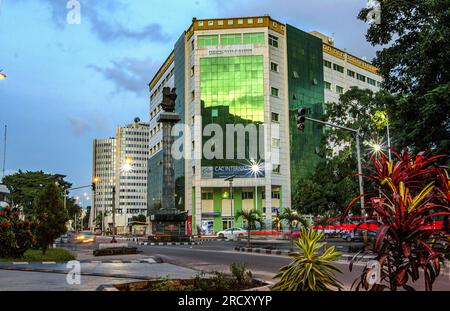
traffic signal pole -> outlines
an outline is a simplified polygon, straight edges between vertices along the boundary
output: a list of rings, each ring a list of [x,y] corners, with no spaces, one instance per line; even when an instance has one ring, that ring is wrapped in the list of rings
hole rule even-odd
[[[304,116],[304,119],[317,123],[327,126],[344,130],[351,132],[355,134],[357,147],[357,157],[358,167],[359,187],[359,191],[361,196],[360,200],[361,208],[361,212],[362,216],[366,216],[365,208],[364,191],[362,172],[361,150],[360,141],[360,137],[361,135],[359,130],[354,129],[343,126],[328,122],[323,121],[308,117]],[[301,111],[303,113],[300,113],[300,109],[305,109],[300,107],[299,111],[299,115],[304,115],[305,110]]]

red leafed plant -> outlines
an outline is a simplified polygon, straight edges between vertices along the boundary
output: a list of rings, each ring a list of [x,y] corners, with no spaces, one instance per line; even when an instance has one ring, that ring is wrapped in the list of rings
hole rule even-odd
[[[13,211],[8,207],[0,211],[0,257],[13,258],[22,257],[26,250],[32,246],[33,242],[33,236],[32,232],[33,228],[33,224],[26,220],[21,220],[18,213]]]
[[[382,200],[373,200],[366,208],[370,217],[375,215],[380,219],[381,224],[373,243],[372,249],[366,252],[372,252],[376,254],[377,267],[373,266],[365,268],[361,277],[356,280],[353,285],[358,290],[362,287],[367,290],[382,290],[386,289],[395,290],[402,288],[406,290],[415,290],[410,284],[420,279],[420,270],[423,270],[426,290],[431,290],[435,279],[439,276],[442,262],[448,249],[449,241],[448,229],[436,224],[436,219],[450,216],[450,180],[446,168],[438,165],[438,161],[446,157],[442,155],[432,157],[429,151],[410,156],[406,149],[401,154],[395,153],[397,160],[388,161],[382,153],[378,158],[375,154],[371,158],[374,168],[373,175],[365,176],[375,184],[374,194],[381,191]],[[362,197],[358,195],[345,209],[342,217],[347,216],[353,204]],[[359,260],[360,253],[350,265],[351,270],[354,261]]]

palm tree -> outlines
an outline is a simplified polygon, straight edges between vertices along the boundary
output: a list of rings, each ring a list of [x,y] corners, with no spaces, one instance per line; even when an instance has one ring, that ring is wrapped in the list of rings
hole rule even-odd
[[[279,216],[279,221],[284,220],[288,223],[290,234],[291,247],[290,250],[293,251],[293,230],[298,227],[300,223],[303,227],[308,228],[309,226],[308,221],[303,218],[294,210],[290,208],[285,208]]]
[[[293,252],[288,255],[294,260],[290,264],[281,268],[279,273],[273,278],[280,279],[272,288],[272,290],[287,291],[325,291],[329,290],[342,289],[342,284],[336,278],[335,273],[341,272],[338,268],[334,266],[332,262],[340,258],[341,254],[335,251],[335,246],[327,248],[322,254],[320,250],[326,245],[326,242],[320,242],[324,234],[315,230],[309,230],[303,227],[299,240],[294,243],[299,248],[300,252]]]
[[[250,233],[252,229],[256,229],[256,226],[258,222],[261,228],[265,225],[264,224],[261,212],[256,210],[257,209],[251,209],[249,210],[241,210],[236,213],[235,219],[237,220],[241,217],[247,224],[247,234],[248,232],[247,241],[247,247],[250,247]]]

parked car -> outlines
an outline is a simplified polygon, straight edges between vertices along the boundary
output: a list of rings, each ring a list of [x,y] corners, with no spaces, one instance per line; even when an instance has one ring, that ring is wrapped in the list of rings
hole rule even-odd
[[[228,228],[230,229],[223,230],[218,232],[216,236],[219,238],[235,239],[236,238],[239,236],[247,233],[247,231],[241,228]]]
[[[361,229],[357,229],[359,230],[354,230],[342,232],[341,235],[342,239],[346,240],[347,241],[356,241],[360,242],[363,241],[363,234]],[[369,241],[375,238],[377,234],[377,231],[367,230],[366,230],[368,238]]]
[[[60,243],[62,244],[69,243],[69,236],[66,232],[66,234],[63,234],[55,240],[55,243]]]

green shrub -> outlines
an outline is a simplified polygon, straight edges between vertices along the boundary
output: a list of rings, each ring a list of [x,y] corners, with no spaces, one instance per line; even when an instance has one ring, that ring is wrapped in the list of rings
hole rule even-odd
[[[281,279],[272,288],[273,290],[288,291],[321,291],[337,289],[341,290],[342,284],[335,278],[334,272],[342,272],[331,263],[341,256],[340,252],[335,252],[335,247],[328,247],[321,255],[320,249],[328,243],[319,241],[324,237],[323,231],[320,233],[316,230],[308,230],[304,227],[301,232],[299,240],[294,243],[300,250],[300,252],[293,252],[288,255],[294,260],[291,264],[281,268],[279,272],[274,278]]]

